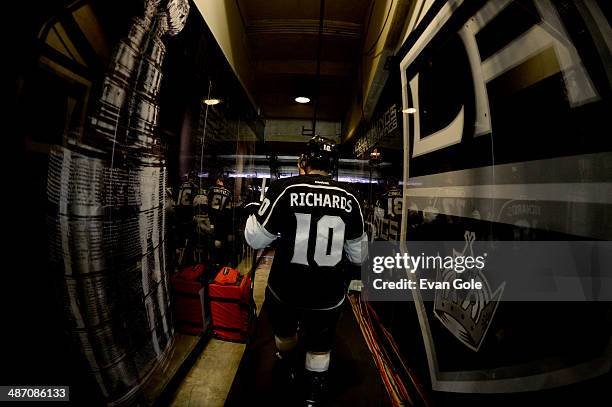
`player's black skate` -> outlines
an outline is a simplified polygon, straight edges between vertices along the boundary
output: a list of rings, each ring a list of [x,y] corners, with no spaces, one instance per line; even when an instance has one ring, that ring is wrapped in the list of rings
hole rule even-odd
[[[328,385],[328,372],[315,372],[306,370],[304,376],[305,391],[304,404],[305,407],[319,407],[325,405]]]
[[[286,384],[290,385],[294,385],[296,381],[296,362],[295,351],[289,353],[277,351],[275,357],[274,376],[279,379]]]

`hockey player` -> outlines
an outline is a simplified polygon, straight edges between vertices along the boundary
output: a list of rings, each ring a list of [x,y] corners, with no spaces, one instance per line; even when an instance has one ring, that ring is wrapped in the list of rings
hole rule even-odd
[[[195,172],[191,171],[183,177],[183,181],[179,189],[176,203],[174,211],[177,224],[177,237],[178,243],[177,248],[184,253],[186,251],[189,244],[189,240],[193,238],[193,218],[194,214],[193,199],[198,193],[198,186],[195,182]]]
[[[177,206],[184,207],[192,208],[193,199],[198,193],[198,186],[195,181],[195,172],[191,171],[187,174],[185,174],[184,178],[179,190],[177,201]]]
[[[232,218],[233,198],[232,192],[225,186],[225,182],[222,176],[215,177],[215,184],[208,189],[208,204],[210,219],[214,227],[214,235],[215,259],[220,263],[219,266],[224,266],[226,261],[231,257],[230,245],[233,243],[233,222]]]
[[[395,241],[399,241],[400,227],[400,220],[402,213],[403,198],[402,191],[399,187],[399,182],[397,178],[390,176],[385,180],[385,191],[378,199],[374,208],[374,229],[375,231],[374,240]]]
[[[362,264],[367,254],[367,236],[365,232],[362,212],[357,198],[346,186],[331,179],[329,175],[333,167],[336,152],[334,145],[321,137],[314,137],[307,145],[306,151],[298,164],[303,175],[279,180],[271,184],[257,212],[249,217],[245,229],[245,239],[250,246],[256,249],[263,248],[278,240],[266,291],[266,304],[280,357],[288,360],[297,343],[298,324],[303,335],[306,352],[305,365],[306,405],[312,406],[319,405],[325,393],[332,346],[336,327],[345,298],[345,275],[340,264],[343,256],[353,264]]]

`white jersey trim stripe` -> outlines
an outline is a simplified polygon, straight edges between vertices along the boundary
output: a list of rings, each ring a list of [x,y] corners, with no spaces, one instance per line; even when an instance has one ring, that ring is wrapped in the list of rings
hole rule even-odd
[[[252,248],[257,249],[261,249],[266,247],[273,241],[278,237],[265,229],[258,221],[255,215],[250,215],[247,220],[244,232],[244,236],[246,241]]]
[[[265,227],[270,218],[276,204],[289,188],[298,187],[302,186],[303,187],[316,188],[323,189],[336,190],[341,191],[352,197],[357,203],[361,219],[361,223],[363,226],[364,220],[359,201],[353,194],[342,188],[333,186],[315,185],[302,183],[300,184],[295,184],[287,186],[279,195],[275,200],[272,205],[269,212],[262,225]]]
[[[364,231],[363,235],[356,239],[351,240],[347,240],[344,245],[344,249],[346,253],[348,260],[355,264],[362,264],[367,257],[368,253],[368,249],[367,244],[368,240],[367,233]]]

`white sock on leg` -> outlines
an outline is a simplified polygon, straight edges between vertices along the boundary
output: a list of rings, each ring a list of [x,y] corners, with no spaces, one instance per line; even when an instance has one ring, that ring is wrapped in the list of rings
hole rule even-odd
[[[330,352],[307,352],[306,354],[305,367],[307,370],[315,372],[325,372],[328,370],[330,361]]]

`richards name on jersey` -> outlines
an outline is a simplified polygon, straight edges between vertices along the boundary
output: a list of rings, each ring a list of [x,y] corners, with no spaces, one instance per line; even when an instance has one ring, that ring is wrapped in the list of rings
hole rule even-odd
[[[326,207],[342,209],[348,213],[352,212],[352,204],[351,200],[344,197],[326,193],[301,192],[299,193],[290,193],[290,206]]]

